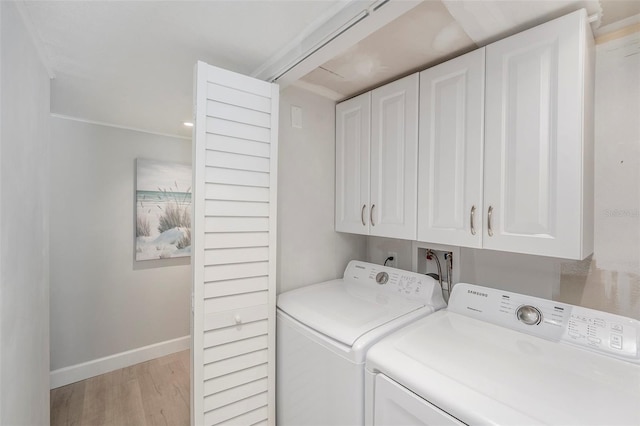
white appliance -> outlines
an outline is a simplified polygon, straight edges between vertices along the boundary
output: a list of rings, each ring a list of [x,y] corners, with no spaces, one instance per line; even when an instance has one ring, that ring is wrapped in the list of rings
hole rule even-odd
[[[369,350],[366,366],[366,425],[478,424],[522,425],[527,424],[588,425],[640,425],[640,322],[629,318],[538,298],[467,284],[458,284],[453,289],[448,308],[416,322],[382,340]]]
[[[362,425],[364,421],[364,363],[367,349],[384,336],[411,322],[444,307],[445,303],[438,283],[430,277],[420,274],[358,261],[351,261],[346,268],[343,278],[312,285],[278,295],[277,307],[277,421],[280,426],[320,425]]]

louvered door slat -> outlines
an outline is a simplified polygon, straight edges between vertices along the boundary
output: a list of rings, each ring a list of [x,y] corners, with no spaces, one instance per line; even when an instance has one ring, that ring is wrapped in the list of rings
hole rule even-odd
[[[207,396],[218,392],[222,389],[229,389],[262,378],[267,377],[269,369],[267,363],[219,377],[210,379],[204,382],[204,395]]]
[[[235,356],[221,361],[207,363],[207,360],[205,359],[204,373],[206,377],[217,377],[252,367],[268,362],[268,350],[264,349],[264,350],[257,351]]]
[[[270,145],[266,143],[252,141],[212,134],[206,134],[206,149],[211,150],[257,156],[268,158],[270,157]]]
[[[205,398],[204,406],[205,410],[212,410],[263,392],[267,391],[268,382],[267,379],[261,379],[256,381],[252,382],[206,397]]]
[[[251,247],[249,248],[210,249],[205,251],[205,260],[208,265],[217,265],[263,261],[268,261],[268,247]]]
[[[205,249],[229,248],[238,247],[261,247],[269,245],[269,238],[270,236],[268,232],[241,232],[236,233],[207,233],[204,237],[204,241]]]
[[[261,407],[267,405],[268,397],[266,392],[242,400],[215,410],[206,412],[204,416],[205,424],[209,424],[216,425],[242,415]],[[239,419],[229,424],[241,425],[247,423],[241,423]]]
[[[213,312],[205,313],[204,318],[204,325],[207,330],[207,335],[211,334],[211,338],[215,338],[211,333],[217,329],[228,329],[221,334],[223,335],[230,335],[232,339],[236,335],[240,338],[246,338],[246,335],[240,336],[243,332],[253,335],[265,333],[262,323],[255,324],[256,321],[267,319],[269,310],[268,305],[264,304],[220,312]],[[241,323],[237,324],[236,318],[238,315],[241,319]],[[211,346],[205,344],[205,348]],[[218,337],[218,339],[223,339],[223,337]],[[251,325],[242,325],[244,324],[253,324]]]
[[[205,299],[204,304],[204,309],[205,315],[209,313],[215,313],[231,311],[236,311],[240,309],[255,307],[268,304],[268,291],[258,292]],[[242,322],[246,322],[248,321],[240,317]],[[239,315],[237,312],[235,316]]]
[[[268,336],[266,335],[259,336],[250,338],[210,348],[205,349],[204,354],[204,358],[205,362],[214,362],[244,354],[268,348]]]
[[[221,426],[242,426],[258,424],[268,424],[267,415],[268,411],[268,407],[264,406],[236,417],[228,420],[219,424]],[[253,423],[258,419],[257,423]]]
[[[207,129],[210,129],[210,133],[220,135],[260,142],[270,143],[270,129],[265,128],[211,117],[207,117]]]
[[[263,276],[259,277],[256,277],[230,280],[220,281],[209,283],[205,283],[204,293],[204,297],[208,298],[224,296],[235,294],[239,294],[264,290],[268,290],[269,281],[268,276]]]
[[[210,167],[206,167],[205,174],[206,172],[205,182],[210,183],[218,183],[236,185],[253,186],[269,188],[271,179],[270,174],[265,172],[246,171],[224,168]]]
[[[243,201],[258,202],[269,202],[269,189],[262,187],[240,186],[234,185],[212,184],[205,184],[205,198],[208,200]]]
[[[200,63],[197,68],[193,199],[193,347],[192,424],[252,424],[265,421],[275,425],[275,292],[278,87],[271,84]]]
[[[207,115],[210,117],[220,118],[267,128],[270,128],[270,114],[237,106],[209,100],[207,103]]]
[[[208,150],[206,153],[206,165],[208,166],[232,169],[255,171],[262,172],[269,172],[270,163],[270,159],[262,157],[249,155]]]
[[[269,218],[255,217],[206,217],[204,221],[205,232],[210,233],[250,232],[267,232],[269,229]],[[217,247],[221,249],[226,247]]]
[[[206,282],[222,281],[224,280],[246,278],[268,275],[268,270],[269,266],[268,261],[266,262],[236,263],[223,265],[215,265],[205,266],[205,270],[204,277]]]
[[[203,348],[207,348],[243,339],[257,336],[269,333],[269,323],[267,319],[248,323],[244,322],[241,326],[232,325],[225,328],[209,330],[204,333],[204,343]]]
[[[232,201],[215,201],[207,200],[205,203],[205,214],[208,216],[222,216],[231,217],[235,216],[242,217],[269,217],[269,204],[264,202]]]
[[[271,98],[241,91],[235,89],[212,83],[207,85],[207,94],[208,100],[212,100],[223,103],[231,104],[258,111],[269,113],[271,110]]]

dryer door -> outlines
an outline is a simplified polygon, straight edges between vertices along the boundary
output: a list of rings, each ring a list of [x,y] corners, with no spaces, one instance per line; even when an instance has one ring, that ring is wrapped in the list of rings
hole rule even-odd
[[[465,424],[391,380],[382,374],[377,374],[375,380],[375,392],[374,415],[373,424],[376,426],[397,426],[440,425],[451,425],[460,426]]]

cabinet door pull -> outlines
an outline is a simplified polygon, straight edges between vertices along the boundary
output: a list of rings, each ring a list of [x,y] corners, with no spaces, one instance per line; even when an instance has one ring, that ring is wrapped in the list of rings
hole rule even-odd
[[[366,204],[363,204],[361,211],[361,221],[363,226],[367,226],[366,225],[364,217],[364,213],[366,208]]]
[[[474,224],[476,208],[474,204],[471,208],[470,215],[470,231],[472,235],[476,235],[475,224]]]
[[[488,229],[487,229],[489,237],[493,236],[492,223],[492,217],[493,207],[491,206],[489,206],[488,210],[487,223]]]
[[[374,212],[375,204],[372,204],[370,211],[370,220],[371,226],[375,226],[374,219],[373,220],[374,214]]]

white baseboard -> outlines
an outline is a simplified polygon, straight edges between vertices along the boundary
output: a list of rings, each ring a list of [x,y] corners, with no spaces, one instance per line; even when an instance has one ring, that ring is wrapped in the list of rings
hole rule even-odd
[[[112,371],[123,368],[190,348],[190,336],[186,336],[174,339],[127,351],[79,364],[54,370],[50,372],[50,388],[52,389]]]

